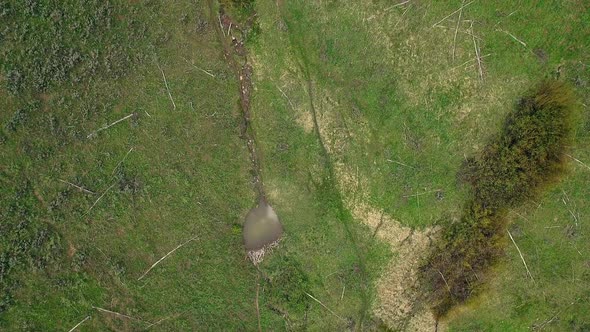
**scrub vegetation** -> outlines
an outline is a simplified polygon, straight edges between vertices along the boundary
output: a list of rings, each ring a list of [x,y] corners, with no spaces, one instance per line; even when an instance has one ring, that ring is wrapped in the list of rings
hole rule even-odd
[[[433,306],[436,316],[444,316],[453,306],[464,302],[480,289],[492,264],[503,257],[508,223],[507,212],[528,200],[536,199],[540,192],[562,175],[567,161],[567,149],[571,141],[575,104],[573,93],[569,87],[558,81],[547,81],[542,83],[531,94],[520,99],[513,112],[508,114],[500,133],[486,145],[480,155],[466,160],[460,172],[461,180],[470,184],[473,197],[465,206],[463,214],[458,221],[445,225],[441,235],[422,269],[422,276],[430,294],[428,302]]]

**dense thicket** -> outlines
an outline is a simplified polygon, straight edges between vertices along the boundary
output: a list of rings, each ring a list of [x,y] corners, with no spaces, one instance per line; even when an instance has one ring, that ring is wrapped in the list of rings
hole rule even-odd
[[[534,196],[542,186],[563,170],[564,149],[570,137],[572,122],[573,95],[569,88],[558,81],[547,81],[539,85],[534,93],[521,99],[512,113],[508,115],[500,134],[487,145],[479,156],[470,160],[465,167],[464,172],[465,179],[472,185],[474,200],[492,210],[512,207]]]
[[[521,99],[504,123],[501,132],[490,140],[479,156],[468,159],[460,173],[461,178],[472,186],[472,199],[465,205],[462,217],[445,228],[421,269],[421,278],[427,290],[435,314],[440,317],[456,304],[461,303],[477,292],[485,279],[485,271],[502,255],[507,225],[507,210],[532,198],[545,186],[555,180],[564,170],[564,152],[570,141],[574,100],[573,94],[569,87],[558,81],[544,81],[530,94]]]

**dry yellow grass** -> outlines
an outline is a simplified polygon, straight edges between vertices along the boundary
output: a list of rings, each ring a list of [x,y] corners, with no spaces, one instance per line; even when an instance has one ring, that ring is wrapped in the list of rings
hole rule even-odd
[[[422,230],[414,230],[403,225],[398,221],[367,203],[367,181],[359,177],[352,167],[340,161],[342,156],[346,151],[348,139],[336,120],[337,111],[333,109],[339,105],[324,91],[316,92],[316,105],[321,105],[321,113],[318,117],[318,124],[320,133],[333,160],[334,171],[347,208],[352,214],[354,218],[370,227],[378,238],[389,244],[395,257],[388,265],[377,283],[376,288],[377,299],[373,306],[373,311],[376,317],[380,318],[388,327],[398,330],[417,331],[431,331],[435,325],[434,317],[428,308],[417,303],[418,291],[416,287],[419,264],[426,254],[430,241],[428,237],[436,231],[430,228]],[[367,132],[366,126],[361,123],[356,123],[356,132]],[[364,137],[355,137],[356,142],[363,142],[368,143],[368,138]]]

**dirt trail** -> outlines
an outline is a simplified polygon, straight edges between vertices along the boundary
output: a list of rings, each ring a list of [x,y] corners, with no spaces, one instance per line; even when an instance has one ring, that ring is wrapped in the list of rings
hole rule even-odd
[[[345,208],[352,214],[353,218],[364,223],[374,230],[374,235],[385,241],[397,255],[388,265],[376,285],[377,302],[372,305],[373,314],[380,319],[391,329],[403,331],[434,331],[437,323],[427,305],[421,302],[421,294],[418,283],[418,269],[422,259],[426,254],[431,243],[430,236],[435,233],[436,229],[415,230],[403,225],[383,212],[365,203],[368,190],[363,182],[347,165],[336,161],[346,148],[342,143],[346,138],[333,137],[337,131],[333,130],[338,126],[334,118],[334,112],[329,103],[322,105],[323,112],[320,117],[314,103],[331,98],[319,98],[314,95],[330,96],[326,90],[313,93],[316,88],[306,72],[307,89],[312,120],[324,156],[325,162],[330,171],[330,176],[334,178]]]
[[[421,294],[418,288],[418,270],[422,258],[426,255],[431,242],[430,237],[435,233],[436,229],[417,230],[404,226],[398,221],[366,203],[367,199],[368,184],[347,165],[338,161],[340,156],[345,154],[347,137],[338,137],[346,134],[334,130],[338,125],[333,104],[324,100],[331,100],[329,91],[324,91],[313,85],[311,78],[307,77],[307,90],[310,101],[310,111],[314,127],[323,151],[324,157],[331,170],[331,174],[335,179],[345,207],[355,219],[367,224],[375,233],[373,234],[390,245],[393,252],[398,255],[388,265],[376,285],[377,300],[372,306],[373,314],[380,319],[391,329],[403,331],[434,331],[436,324],[434,317],[426,305],[420,301]],[[323,111],[320,116],[315,106],[315,102],[323,103],[320,107]]]
[[[430,237],[435,231],[431,229],[419,231],[403,226],[397,221],[386,215],[382,212],[364,203],[357,203],[353,205],[349,200],[350,208],[354,216],[374,229],[376,236],[388,243],[397,255],[388,265],[377,283],[377,301],[373,307],[373,313],[389,327],[395,330],[406,331],[433,331],[436,323],[430,310],[420,302],[420,293],[418,289],[417,273],[422,258],[426,253],[431,241]]]

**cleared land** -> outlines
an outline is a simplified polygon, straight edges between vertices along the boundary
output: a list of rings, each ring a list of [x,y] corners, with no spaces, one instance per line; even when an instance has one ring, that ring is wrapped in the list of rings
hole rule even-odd
[[[433,232],[460,215],[470,190],[457,182],[457,172],[466,158],[476,155],[496,132],[519,97],[545,77],[558,77],[576,88],[581,116],[576,122],[567,175],[540,198],[511,212],[505,258],[486,277],[486,293],[453,312],[438,326],[453,331],[587,330],[590,326],[590,243],[589,239],[590,195],[590,7],[586,1],[520,2],[463,1],[435,1],[265,1],[225,2],[238,23],[256,11],[259,28],[244,42],[253,71],[250,107],[267,197],[285,228],[281,244],[256,268],[247,260],[242,241],[242,222],[256,200],[248,149],[240,137],[239,82],[223,56],[223,48],[215,31],[220,23],[217,2],[91,1],[82,7],[77,1],[0,1],[0,234],[0,330],[71,330],[88,331],[258,330],[325,330],[433,329],[433,321],[427,310],[413,311],[412,279]]]

